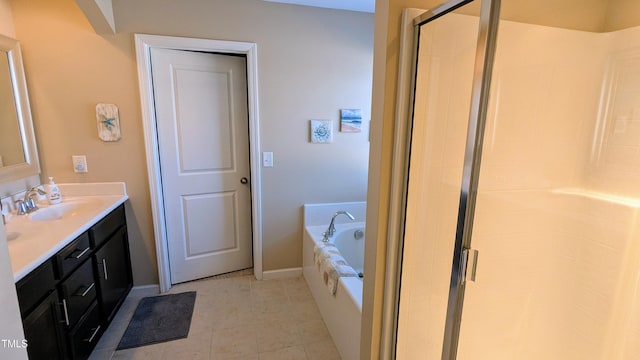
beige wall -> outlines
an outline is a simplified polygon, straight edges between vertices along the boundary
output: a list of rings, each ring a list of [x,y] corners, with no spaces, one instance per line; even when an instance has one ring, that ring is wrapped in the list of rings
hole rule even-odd
[[[611,0],[607,13],[605,27],[606,31],[613,31],[627,28],[640,25],[640,2],[636,0]]]
[[[0,34],[10,37],[15,38],[15,31],[13,17],[9,0],[0,0]]]
[[[373,15],[367,14],[270,3],[256,0],[216,1],[114,1],[114,10],[119,34],[108,36],[97,36],[73,0],[50,1],[46,0],[20,1],[12,1],[17,36],[21,41],[33,109],[35,126],[44,176],[56,176],[58,182],[126,181],[131,202],[127,209],[135,285],[158,283],[136,66],[133,32],[255,42],[258,46],[259,103],[262,151],[274,151],[275,167],[263,169],[263,263],[265,271],[301,266],[301,205],[310,202],[360,201],[365,199],[368,156],[368,126],[359,134],[338,133],[339,108],[362,108],[365,122],[370,113]],[[98,140],[94,106],[100,102],[113,103],[119,106],[123,138],[117,143],[105,143]],[[335,126],[334,143],[329,145],[313,145],[308,142],[309,119],[333,119]],[[70,157],[77,154],[87,154],[89,174],[73,174]]]

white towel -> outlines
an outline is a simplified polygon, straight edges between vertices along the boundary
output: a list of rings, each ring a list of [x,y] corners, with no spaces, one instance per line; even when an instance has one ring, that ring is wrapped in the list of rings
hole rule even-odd
[[[321,271],[322,265],[326,258],[330,257],[332,255],[340,255],[339,251],[334,244],[330,243],[326,243],[320,244],[316,243],[314,247],[314,261],[319,271]]]
[[[352,267],[346,264],[345,259],[335,262],[332,260],[326,262],[325,271],[323,274],[323,279],[331,295],[335,295],[336,294],[338,282],[340,277],[357,277],[358,275]]]
[[[313,260],[319,271],[320,267],[320,257],[322,253],[322,250],[323,246],[317,243],[315,243],[314,247]]]
[[[322,280],[329,290],[330,294],[335,295],[339,278],[344,276],[351,277],[357,277],[358,275],[356,271],[350,266],[342,256],[337,248],[331,243],[323,243],[321,244],[316,244],[314,248],[314,261],[321,275]]]

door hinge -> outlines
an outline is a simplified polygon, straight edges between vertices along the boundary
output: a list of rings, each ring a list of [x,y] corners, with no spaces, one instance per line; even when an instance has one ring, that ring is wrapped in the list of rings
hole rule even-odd
[[[477,264],[479,252],[475,249],[463,249],[461,262],[462,266],[461,271],[461,284],[465,284],[467,280],[474,282],[476,281],[476,274]]]

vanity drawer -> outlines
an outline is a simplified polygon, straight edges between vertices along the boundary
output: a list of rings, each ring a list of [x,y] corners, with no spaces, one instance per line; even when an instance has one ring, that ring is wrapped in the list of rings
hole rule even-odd
[[[87,261],[67,279],[61,283],[61,289],[68,322],[68,326],[73,327],[80,318],[84,312],[96,298],[96,288],[94,280],[92,262]]]
[[[87,359],[104,331],[101,324],[99,308],[96,300],[87,312],[78,323],[76,327],[69,333],[72,357],[74,359]]]
[[[91,252],[91,249],[88,232],[85,232],[56,254],[55,257],[58,269],[58,279],[62,279],[80,264],[87,259],[88,259]]]
[[[54,272],[53,262],[48,260],[34,270],[22,279],[16,284],[16,288],[20,310],[23,317],[42,299],[52,291],[56,283]]]
[[[91,231],[92,246],[97,249],[101,244],[113,234],[122,226],[125,224],[125,217],[124,206],[122,205],[120,206],[91,228],[90,233]]]

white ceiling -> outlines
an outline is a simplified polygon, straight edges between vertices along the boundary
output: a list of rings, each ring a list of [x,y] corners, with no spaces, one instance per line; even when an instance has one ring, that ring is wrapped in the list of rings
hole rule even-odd
[[[302,5],[318,7],[338,9],[356,11],[373,13],[375,6],[375,0],[264,0],[266,1],[284,3]]]

